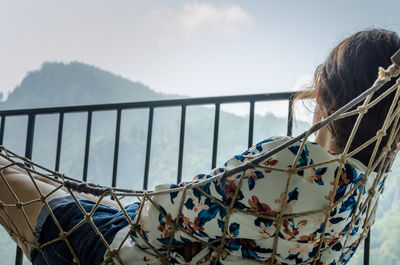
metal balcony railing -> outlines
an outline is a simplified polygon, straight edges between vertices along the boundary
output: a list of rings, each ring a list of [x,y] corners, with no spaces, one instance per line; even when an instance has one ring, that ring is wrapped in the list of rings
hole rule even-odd
[[[117,173],[119,146],[121,123],[121,115],[124,110],[133,109],[148,109],[149,111],[144,173],[143,185],[143,189],[148,189],[148,181],[152,139],[153,119],[155,108],[172,107],[180,107],[181,111],[178,160],[177,171],[177,182],[180,182],[182,177],[182,170],[186,114],[186,109],[188,106],[203,105],[214,105],[215,109],[212,153],[211,164],[212,168],[216,167],[219,128],[221,104],[234,103],[249,103],[248,147],[253,146],[253,140],[255,105],[256,102],[283,100],[288,100],[287,133],[288,137],[292,135],[293,121],[292,105],[294,92],[283,92],[281,93],[258,94],[200,98],[195,98],[153,101],[125,103],[89,105],[62,107],[40,108],[30,109],[8,110],[0,111],[1,122],[0,125],[0,144],[3,144],[6,118],[13,116],[27,116],[27,129],[25,149],[25,155],[28,159],[32,157],[33,143],[35,128],[35,120],[37,116],[47,114],[55,114],[59,116],[55,165],[55,170],[59,171],[63,127],[64,123],[64,115],[67,113],[87,113],[86,134],[84,159],[83,168],[83,180],[87,180],[88,167],[92,121],[92,116],[93,112],[106,111],[117,111],[116,122],[112,179],[112,186],[115,186],[117,182]],[[369,236],[365,239],[364,248],[364,264],[369,265],[369,255],[370,243]],[[15,265],[22,265],[23,259],[22,251],[17,247]]]

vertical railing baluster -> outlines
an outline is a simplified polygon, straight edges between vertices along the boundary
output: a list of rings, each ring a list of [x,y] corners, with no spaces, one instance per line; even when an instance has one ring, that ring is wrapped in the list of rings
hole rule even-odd
[[[59,114],[59,120],[57,137],[57,141],[55,167],[55,171],[57,171],[58,172],[60,168],[60,157],[61,153],[62,137],[63,130],[64,114],[65,113],[61,112]]]
[[[92,111],[88,111],[87,124],[86,136],[85,149],[84,161],[83,174],[83,181],[87,181],[88,163],[89,159],[90,143],[91,128],[92,118]]]
[[[27,132],[25,150],[25,157],[31,160],[32,156],[33,144],[34,136],[35,118],[35,114],[29,114],[28,117],[28,121]],[[23,263],[23,256],[22,251],[17,245],[16,256],[15,265],[22,265]]]
[[[0,132],[0,145],[3,145],[4,134],[5,126],[5,122],[6,116],[4,115],[1,116]]]
[[[35,114],[29,114],[28,117],[27,135],[26,137],[25,156],[26,157],[29,159],[33,158],[32,157],[33,144],[34,134],[35,118]]]
[[[370,255],[370,243],[371,231],[369,231],[367,236],[364,241],[364,254],[363,265],[369,265]]]
[[[220,111],[220,104],[218,103],[216,104],[215,105],[215,109],[214,128],[213,142],[212,159],[212,165],[211,167],[212,169],[216,167],[217,156],[218,144],[219,125]]]
[[[291,96],[289,97],[288,106],[288,115],[287,132],[287,136],[292,136],[293,126],[293,96]]]
[[[115,136],[114,151],[113,169],[112,180],[112,187],[116,187],[117,177],[118,160],[119,150],[120,130],[121,124],[121,109],[117,109],[116,126]]]
[[[248,142],[248,148],[250,148],[253,144],[254,125],[254,116],[255,102],[253,101],[251,101],[250,104],[249,122]]]
[[[148,128],[147,137],[146,154],[145,163],[144,178],[143,185],[143,189],[146,190],[147,190],[148,186],[148,178],[149,172],[150,158],[151,144],[152,132],[153,122],[154,108],[151,106],[150,105],[149,112]]]
[[[178,163],[177,182],[178,183],[180,183],[182,179],[182,172],[183,160],[184,142],[185,130],[186,110],[186,105],[182,105],[181,114],[180,134],[179,148]]]

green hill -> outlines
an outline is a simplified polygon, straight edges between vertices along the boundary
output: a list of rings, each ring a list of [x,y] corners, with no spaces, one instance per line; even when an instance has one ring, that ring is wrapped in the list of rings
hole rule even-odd
[[[77,62],[72,62],[67,64],[61,63],[44,63],[40,70],[29,72],[23,80],[8,97],[6,101],[0,104],[0,109],[25,108],[40,107],[61,106],[108,103],[163,99],[171,97],[167,95],[155,92],[143,84],[138,82],[133,82],[125,78],[116,75],[93,66]]]

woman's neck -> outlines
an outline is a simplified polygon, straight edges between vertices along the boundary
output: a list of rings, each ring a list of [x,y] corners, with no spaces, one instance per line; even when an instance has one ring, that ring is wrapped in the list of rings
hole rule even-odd
[[[326,126],[317,131],[315,142],[316,142],[321,145],[324,149],[328,151],[332,151],[337,153],[341,153],[341,151],[336,145],[332,136],[332,135],[327,127]]]

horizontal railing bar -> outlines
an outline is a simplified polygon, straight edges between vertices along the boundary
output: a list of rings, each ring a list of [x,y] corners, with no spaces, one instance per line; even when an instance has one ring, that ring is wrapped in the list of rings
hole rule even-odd
[[[141,108],[156,107],[171,107],[178,106],[218,104],[236,103],[252,101],[264,101],[287,100],[296,92],[281,92],[277,93],[266,93],[260,94],[238,95],[230,96],[208,97],[162,100],[148,101],[121,103],[105,104],[83,105],[60,107],[36,108],[12,110],[4,110],[0,111],[0,115],[4,115],[9,116],[13,115],[40,114],[51,114],[63,112],[65,113],[78,112],[100,111]]]

